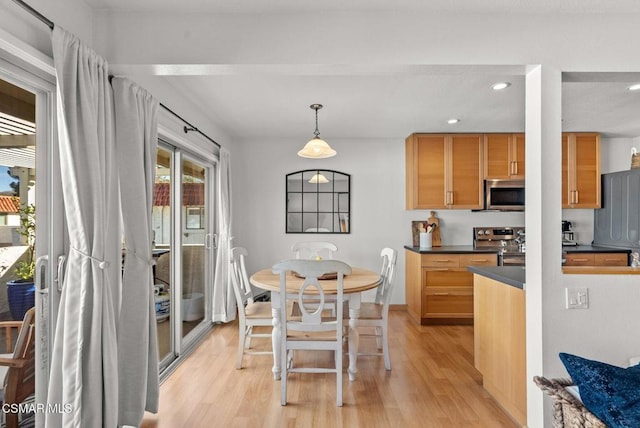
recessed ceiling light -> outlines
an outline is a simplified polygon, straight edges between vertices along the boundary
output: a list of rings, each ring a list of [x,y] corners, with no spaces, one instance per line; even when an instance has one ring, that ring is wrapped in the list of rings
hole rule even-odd
[[[636,84],[634,84],[628,87],[628,90],[631,91],[636,91],[640,90],[640,83]]]
[[[502,90],[507,88],[512,85],[511,84],[510,82],[498,82],[500,83],[495,83],[492,87],[492,89],[498,91],[498,90]]]
[[[460,119],[454,118],[448,120],[448,124],[456,124],[460,122]]]

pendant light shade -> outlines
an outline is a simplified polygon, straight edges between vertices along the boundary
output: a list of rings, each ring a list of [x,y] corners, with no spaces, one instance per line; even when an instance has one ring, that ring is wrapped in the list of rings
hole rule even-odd
[[[320,104],[313,104],[309,107],[315,111],[316,121],[316,127],[314,133],[315,137],[308,142],[298,153],[300,157],[321,159],[335,156],[337,152],[329,146],[330,145],[319,137],[320,133],[318,129],[318,110],[324,107]]]
[[[313,175],[308,182],[314,184],[319,184],[328,183],[329,181],[324,175],[320,173],[317,173]]]

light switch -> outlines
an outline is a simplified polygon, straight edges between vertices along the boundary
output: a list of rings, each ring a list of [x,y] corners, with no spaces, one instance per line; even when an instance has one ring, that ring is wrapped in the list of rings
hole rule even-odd
[[[589,297],[587,288],[565,288],[566,302],[566,309],[588,309],[589,305]]]

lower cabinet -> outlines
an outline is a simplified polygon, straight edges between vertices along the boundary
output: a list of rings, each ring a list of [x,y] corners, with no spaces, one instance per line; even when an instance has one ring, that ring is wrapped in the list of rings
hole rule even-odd
[[[421,324],[472,324],[474,315],[473,310],[473,274],[467,271],[466,267],[474,265],[493,266],[497,265],[497,254],[489,253],[439,253],[420,254],[410,250],[406,250],[406,297],[409,314],[417,322]]]
[[[628,266],[628,254],[626,253],[567,253],[565,259],[565,266]]]

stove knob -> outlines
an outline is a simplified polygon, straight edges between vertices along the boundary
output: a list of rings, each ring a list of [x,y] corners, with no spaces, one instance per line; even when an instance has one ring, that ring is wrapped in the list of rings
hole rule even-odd
[[[484,233],[486,234],[484,235],[490,235],[491,233],[491,231],[487,229]]]

